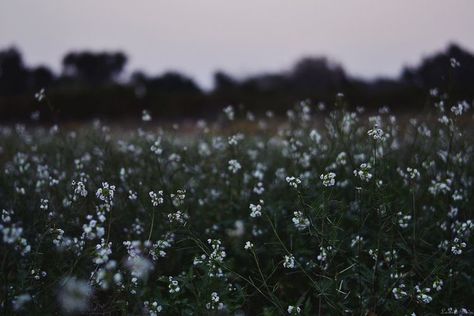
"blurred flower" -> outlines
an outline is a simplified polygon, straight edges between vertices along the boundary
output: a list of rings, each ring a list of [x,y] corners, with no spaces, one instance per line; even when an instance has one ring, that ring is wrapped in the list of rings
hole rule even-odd
[[[87,281],[83,280],[80,280],[75,277],[70,277],[63,280],[64,284],[60,289],[58,295],[59,301],[62,308],[64,312],[69,313],[80,313],[88,311],[89,303],[90,299],[93,293],[92,289]]]

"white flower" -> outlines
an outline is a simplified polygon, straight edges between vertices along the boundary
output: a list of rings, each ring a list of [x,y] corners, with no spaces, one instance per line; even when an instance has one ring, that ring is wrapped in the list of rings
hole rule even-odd
[[[30,294],[26,293],[14,297],[12,301],[13,308],[15,311],[19,311],[23,309],[24,305],[31,301],[32,298]]]
[[[456,238],[458,237],[454,238],[453,243],[451,247],[451,252],[455,255],[461,255],[463,251],[463,250],[461,249],[466,248],[466,243],[458,238]]]
[[[428,293],[432,290],[429,288],[419,289],[421,288],[417,285],[416,284],[415,289],[417,293],[416,297],[419,302],[424,304],[428,304],[432,301],[432,297],[431,296],[426,293]]]
[[[97,190],[96,194],[97,198],[106,203],[107,204],[112,205],[112,201],[114,197],[114,193],[116,188],[114,185],[108,185],[110,184],[106,182],[102,182],[102,187]]]
[[[151,121],[152,118],[150,114],[147,110],[143,110],[142,113],[142,121],[146,122]]]
[[[169,277],[169,283],[168,287],[169,289],[169,293],[173,294],[174,293],[178,293],[180,290],[179,282],[174,278],[170,276]]]
[[[40,209],[43,210],[48,210],[48,206],[49,202],[48,199],[41,199],[40,202]]]
[[[377,125],[373,125],[375,126],[366,133],[370,136],[370,137],[376,141],[382,141],[386,139],[386,135],[384,133],[382,129],[380,129]]]
[[[225,107],[223,111],[228,119],[231,121],[234,120],[235,115],[233,107],[230,105],[226,107]]]
[[[88,192],[86,188],[84,183],[82,181],[78,181],[77,183],[74,181],[72,181],[72,185],[74,189],[74,195],[73,200],[77,200],[79,196],[84,197],[88,196]]]
[[[220,303],[220,298],[217,292],[213,292],[212,294],[211,292],[211,301],[207,303],[206,304],[206,309],[211,310],[213,310],[217,308],[218,310],[222,310],[224,307],[224,305],[221,301]]]
[[[321,173],[320,178],[323,182],[323,185],[326,187],[330,187],[335,185],[335,180],[336,174],[332,172],[331,172],[327,174],[322,174]]]
[[[65,312],[70,313],[82,313],[87,311],[89,305],[89,301],[92,295],[92,289],[87,281],[78,279],[74,277],[65,280],[63,285],[59,292],[59,300],[61,307]]]
[[[255,193],[258,195],[260,195],[264,193],[265,189],[262,182],[258,182],[256,186],[254,186],[253,191]]]
[[[157,301],[154,301],[150,303],[149,301],[145,301],[144,303],[144,307],[145,311],[147,311],[149,316],[158,316],[156,315],[162,312],[163,308]]]
[[[304,230],[309,227],[310,223],[309,219],[303,215],[304,214],[300,211],[296,211],[292,214],[294,214],[294,216],[292,219],[292,221],[297,229],[301,231]]]
[[[39,92],[35,93],[35,98],[38,102],[42,102],[46,97],[45,90],[43,87]]]
[[[162,154],[163,150],[161,147],[161,138],[158,138],[153,144],[150,148],[151,152],[158,156]]]
[[[137,255],[138,256],[131,257],[129,256],[125,264],[126,266],[130,271],[132,276],[137,277],[137,278],[146,280],[147,279],[149,274],[154,268],[154,267],[151,261],[143,256]]]
[[[181,206],[184,202],[186,195],[186,190],[182,189],[178,189],[176,192],[176,194],[170,194],[171,199],[174,206],[177,207]]]
[[[262,215],[261,209],[262,211],[262,206],[259,204],[253,205],[255,204],[250,204],[249,209],[251,210],[250,217],[254,218],[259,217]],[[261,199],[260,202],[263,202]]]
[[[354,237],[351,242],[351,248],[352,248],[357,245],[363,241],[363,237],[362,237],[358,235]]]
[[[284,258],[283,266],[290,269],[295,268],[295,259],[293,255],[287,256],[289,255],[285,255]]]
[[[452,112],[457,116],[459,116],[468,111],[470,107],[469,103],[466,101],[461,101],[463,102],[459,102],[456,106],[451,107],[451,112]]]
[[[159,193],[155,193],[154,191],[150,191],[149,194],[151,201],[153,206],[156,207],[164,202],[163,197],[163,191],[161,190],[157,192]]]
[[[408,226],[409,221],[413,218],[412,217],[411,215],[403,215],[402,211],[397,213],[398,217],[398,223],[401,228],[407,228]]]
[[[108,262],[109,261],[109,257],[112,253],[112,242],[108,242],[107,244],[103,238],[100,243],[96,245],[95,252],[95,256],[93,260],[94,264],[100,265]]]
[[[286,182],[292,187],[296,189],[298,188],[298,184],[301,184],[301,180],[298,178],[291,176],[287,176],[286,178]]]
[[[229,161],[228,162],[228,170],[235,174],[242,168],[240,164],[237,160],[233,159]]]
[[[457,68],[461,66],[459,65],[461,65],[459,61],[458,61],[454,58],[450,58],[450,66],[453,68]]]
[[[245,243],[244,249],[247,250],[253,249],[254,246],[252,242],[248,241]]]
[[[292,315],[296,315],[301,313],[301,308],[298,306],[289,305],[287,310],[288,314]]]
[[[170,223],[174,223],[175,222],[184,226],[189,218],[189,217],[187,214],[182,212],[178,210],[177,212],[171,213],[168,214],[168,219]]]
[[[414,168],[408,167],[407,166],[406,170],[410,179],[415,180],[420,178],[420,174],[418,170]]]
[[[400,300],[408,296],[408,294],[405,290],[405,285],[401,283],[399,287],[395,287],[392,289],[392,293],[394,297],[396,300]]]
[[[372,177],[372,174],[369,172],[371,168],[371,165],[368,163],[363,163],[360,165],[360,169],[358,171],[357,169],[353,171],[354,175],[360,178],[362,181],[369,182]]]
[[[311,140],[318,144],[320,143],[322,137],[321,136],[316,130],[312,130],[309,135]]]
[[[240,141],[244,139],[244,135],[240,133],[235,135],[234,135],[228,138],[228,144],[232,146],[237,146]]]
[[[438,122],[439,122],[444,125],[448,125],[450,123],[450,119],[445,115],[441,116],[439,119],[438,117]]]
[[[433,283],[432,288],[437,291],[441,291],[442,288],[444,283],[443,282],[441,279],[436,279]]]
[[[130,194],[128,196],[129,200],[133,201],[137,200],[138,197],[137,192],[131,190],[130,189],[128,193]]]

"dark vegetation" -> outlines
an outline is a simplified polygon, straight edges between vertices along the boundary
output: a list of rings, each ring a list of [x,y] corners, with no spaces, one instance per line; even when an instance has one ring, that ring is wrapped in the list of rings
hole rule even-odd
[[[292,104],[303,99],[331,104],[336,94],[342,91],[350,104],[373,109],[388,104],[395,112],[416,111],[421,110],[426,102],[429,89],[436,88],[448,92],[450,96],[470,102],[474,99],[474,55],[453,43],[444,51],[425,58],[418,66],[404,69],[398,78],[381,78],[369,81],[349,76],[341,66],[325,58],[304,58],[287,71],[261,74],[239,80],[220,70],[214,74],[214,88],[210,91],[205,91],[189,77],[178,72],[170,72],[152,76],[137,70],[127,80],[123,80],[123,71],[128,57],[122,52],[72,52],[63,57],[61,74],[56,74],[46,66],[26,67],[21,54],[15,47],[0,51],[0,119],[4,121],[27,120],[32,112],[41,110],[40,120],[50,120],[52,116],[47,107],[39,108],[33,97],[38,90],[45,88],[49,98],[57,110],[54,115],[63,120],[83,120],[97,117],[108,118],[135,118],[144,109],[150,110],[154,118],[185,118],[202,117],[211,118],[225,105],[234,104],[256,113],[272,110],[277,114],[285,113]],[[454,73],[450,64],[452,57],[462,65]]]

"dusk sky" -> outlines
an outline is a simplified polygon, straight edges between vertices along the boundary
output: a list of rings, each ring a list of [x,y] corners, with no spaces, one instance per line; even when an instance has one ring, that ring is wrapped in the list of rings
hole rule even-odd
[[[28,65],[46,64],[59,72],[61,57],[69,50],[123,50],[129,57],[127,71],[139,69],[149,74],[159,74],[167,70],[179,70],[192,77],[205,87],[211,87],[213,72],[220,69],[237,76],[288,69],[295,61],[304,56],[327,56],[343,65],[350,74],[371,78],[380,75],[397,76],[403,66],[417,63],[422,57],[445,48],[449,42],[455,42],[474,52],[474,0],[454,0],[450,1],[424,0],[383,1],[377,0],[344,1],[268,0],[238,1],[214,0],[147,0],[141,1],[119,0],[86,0],[76,1],[54,0],[1,0],[0,5],[0,50],[13,45],[21,50]]]

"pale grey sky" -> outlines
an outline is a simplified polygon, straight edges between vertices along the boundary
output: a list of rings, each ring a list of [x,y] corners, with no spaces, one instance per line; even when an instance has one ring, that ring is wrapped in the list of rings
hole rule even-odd
[[[394,1],[370,0],[345,1],[289,0],[131,0],[0,0],[0,49],[13,45],[21,49],[28,65],[44,63],[59,71],[61,57],[71,49],[122,50],[130,56],[128,70],[140,69],[150,74],[157,74],[174,68],[191,76],[208,88],[212,82],[212,73],[219,68],[239,76],[260,72],[286,69],[302,56],[325,55],[342,64],[349,73],[370,78],[379,75],[397,75],[403,65],[416,63],[423,56],[446,47],[449,42],[456,42],[474,52],[474,0],[398,0]]]

